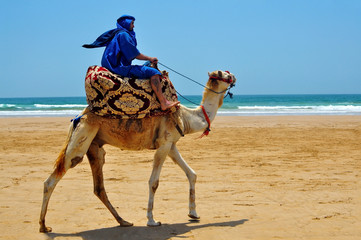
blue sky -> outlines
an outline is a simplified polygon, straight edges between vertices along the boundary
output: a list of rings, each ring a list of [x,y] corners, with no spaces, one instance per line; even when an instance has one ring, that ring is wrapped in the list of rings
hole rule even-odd
[[[244,1],[240,0],[204,1],[191,0],[173,1],[166,0],[162,1],[119,1],[71,0],[54,1],[20,0],[18,1],[2,1],[0,20],[0,56],[1,83],[0,97],[36,97],[85,96],[84,87],[84,78],[88,66],[100,64],[103,49],[85,49],[80,46],[85,43],[90,43],[102,33],[115,27],[116,19],[125,13],[136,17],[135,25],[139,50],[146,55],[157,57],[162,63],[202,83],[207,82],[207,72],[215,70],[228,70],[235,74],[238,80],[234,94],[294,94],[361,93],[361,0],[293,0],[254,0]],[[204,89],[170,71],[170,76],[177,90],[184,95],[201,94]]]

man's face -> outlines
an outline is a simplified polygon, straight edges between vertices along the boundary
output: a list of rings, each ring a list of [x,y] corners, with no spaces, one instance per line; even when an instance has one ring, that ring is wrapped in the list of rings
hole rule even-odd
[[[134,21],[132,21],[129,28],[131,28],[128,30],[133,31],[134,27]]]

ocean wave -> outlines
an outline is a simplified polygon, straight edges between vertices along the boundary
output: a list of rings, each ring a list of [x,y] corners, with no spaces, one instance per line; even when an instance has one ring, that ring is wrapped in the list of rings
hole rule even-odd
[[[16,104],[0,104],[0,108],[11,108],[16,107]]]
[[[347,115],[361,115],[361,106],[349,105],[323,105],[321,106],[238,106],[237,109],[220,109],[219,113],[222,115],[308,115],[306,114],[313,115]]]
[[[275,111],[280,110],[296,110],[307,109],[311,109],[315,106],[238,106],[238,109],[241,110],[250,110],[254,111],[261,110]]]
[[[279,95],[275,96],[261,95],[243,96],[237,95],[232,99],[225,99],[222,106],[218,111],[219,115],[239,116],[276,115],[361,115],[361,95]],[[18,98],[0,99],[0,117],[15,116],[73,116],[79,114],[87,105],[85,97],[63,97],[61,98]],[[191,96],[192,102],[201,102],[202,96]],[[185,101],[183,104],[187,107],[192,108],[198,107]]]
[[[37,108],[84,108],[88,106],[89,105],[79,104],[66,104],[58,105],[42,104],[35,104],[33,105]]]
[[[340,111],[361,112],[361,106],[347,105],[329,105],[325,106],[238,106],[238,110],[245,111],[277,111],[275,112],[281,111],[279,112],[286,111],[321,111],[319,112],[326,111],[333,111],[331,112]]]
[[[219,115],[228,116],[246,116],[269,115],[361,115],[361,106],[352,106],[354,105],[340,106],[331,105],[327,106],[239,106],[236,108],[231,109],[227,109],[221,108],[218,112]],[[73,107],[74,108],[64,109],[55,108],[51,109],[34,109],[30,110],[26,109],[18,110],[9,109],[0,111],[0,117],[15,117],[38,116],[75,116],[81,113],[82,109],[78,109]],[[78,104],[73,104],[78,106]],[[82,107],[84,105],[79,105]]]

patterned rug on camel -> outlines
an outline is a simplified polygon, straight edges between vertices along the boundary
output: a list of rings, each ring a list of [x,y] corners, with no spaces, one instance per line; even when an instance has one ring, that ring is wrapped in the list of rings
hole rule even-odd
[[[146,117],[163,115],[176,111],[176,106],[167,111],[162,111],[159,101],[158,101],[154,92],[151,87],[150,80],[146,79],[125,78],[110,72],[110,71],[103,67],[97,66],[92,66],[88,68],[85,80],[85,87],[87,100],[90,110],[97,115],[114,118],[137,119]],[[160,81],[162,85],[162,90],[166,99],[172,101],[178,101],[177,95],[174,87],[168,77],[168,73],[163,71]]]

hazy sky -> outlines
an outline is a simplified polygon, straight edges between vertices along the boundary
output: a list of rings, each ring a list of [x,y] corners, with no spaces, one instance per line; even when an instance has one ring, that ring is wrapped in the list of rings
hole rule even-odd
[[[1,0],[0,31],[1,42],[0,47],[0,97],[32,97],[85,96],[84,87],[84,79],[88,66],[99,65],[104,48],[96,49],[84,49],[80,45],[92,42],[102,33],[115,27],[116,19],[125,13],[136,17],[135,26],[139,50],[146,55],[157,57],[162,63],[202,83],[207,82],[207,71],[228,70],[235,74],[238,81],[234,94],[272,94],[361,93],[361,0],[251,0],[247,1],[235,0],[200,1],[192,0],[172,1],[168,0],[160,1],[137,1],[53,0],[19,0],[9,1]],[[170,72],[170,76],[177,90],[184,95],[201,94],[203,89],[197,85]]]

